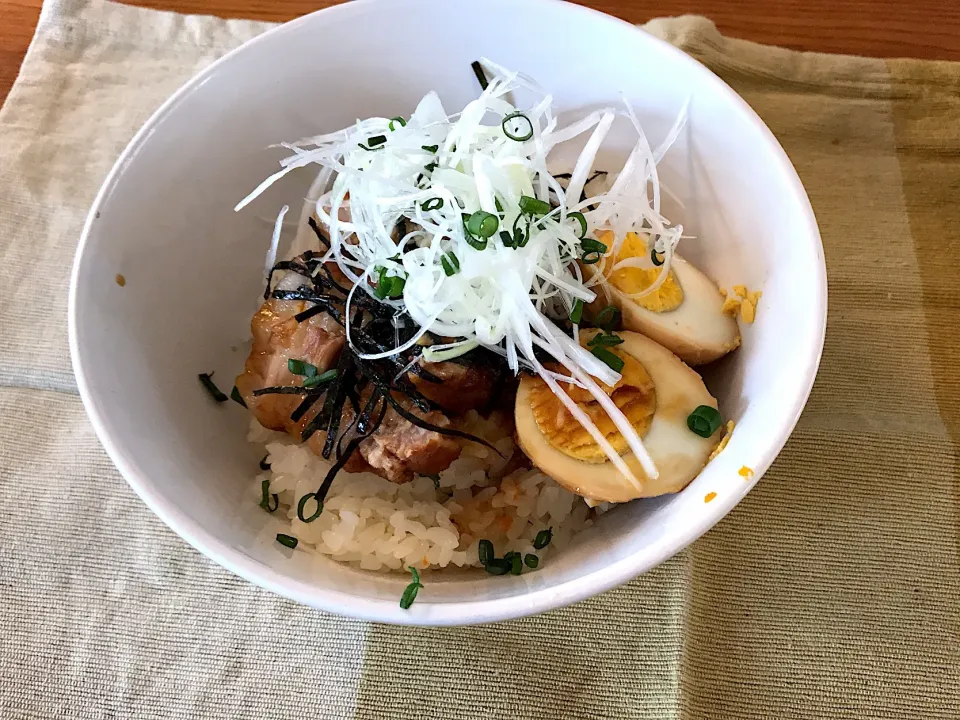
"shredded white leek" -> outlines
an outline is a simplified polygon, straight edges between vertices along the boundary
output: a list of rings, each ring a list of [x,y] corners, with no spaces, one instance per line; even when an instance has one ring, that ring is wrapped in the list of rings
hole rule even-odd
[[[443,345],[435,345],[424,348],[422,354],[424,361],[433,363],[442,362],[454,359],[463,355],[478,347],[480,343],[475,340],[467,340]]]
[[[649,479],[659,474],[635,429],[598,384],[615,385],[620,375],[558,328],[554,321],[570,313],[575,301],[592,302],[597,284],[602,286],[627,231],[645,232],[664,261],[657,281],[639,295],[654,293],[667,276],[683,227],[671,225],[660,213],[660,185],[656,165],[685,126],[686,105],[662,144],[653,151],[632,108],[597,110],[563,128],[558,126],[550,96],[530,78],[481,59],[492,79],[480,96],[454,115],[448,115],[436,93],[426,94],[404,126],[385,118],[368,118],[342,130],[282,145],[292,151],[279,170],[236,206],[239,210],[287,172],[311,164],[321,165],[324,176],[334,178],[331,188],[316,201],[315,214],[328,228],[331,247],[325,259],[336,263],[354,285],[347,300],[348,307],[355,292],[375,293],[371,280],[383,273],[405,279],[401,298],[381,300],[407,314],[420,328],[413,338],[388,352],[360,356],[371,359],[401,352],[417,343],[426,332],[457,338],[456,342],[424,348],[423,359],[431,363],[451,359],[482,345],[504,356],[511,370],[537,372],[627,479],[639,488],[643,485],[586,414],[561,387],[562,382],[585,388],[608,413]],[[600,149],[617,115],[627,116],[637,132],[637,144],[606,191],[580,201]],[[585,279],[576,262],[582,255],[579,222],[569,214],[583,210],[590,231],[612,228],[616,239]],[[574,166],[566,191],[547,170],[547,158],[554,147],[591,132]],[[497,216],[498,228],[489,238],[478,238],[467,230],[466,220],[479,210]],[[501,124],[505,116],[521,111],[530,123],[530,138],[509,138]],[[524,214],[520,205],[523,195],[555,205],[547,215]],[[564,376],[545,367],[533,352],[537,347],[570,373]],[[512,104],[512,92],[519,90],[535,95],[531,107],[521,110]],[[612,269],[653,264],[641,258],[615,262]],[[525,244],[512,246],[514,227],[520,228]],[[399,239],[394,232],[401,220],[406,222],[407,233]],[[274,259],[282,212],[268,258]]]
[[[269,277],[269,273],[276,261],[277,253],[285,216],[289,210],[289,206],[284,205],[280,211],[274,224],[274,228],[271,239],[271,243],[265,258],[265,266],[264,275],[265,279]]]

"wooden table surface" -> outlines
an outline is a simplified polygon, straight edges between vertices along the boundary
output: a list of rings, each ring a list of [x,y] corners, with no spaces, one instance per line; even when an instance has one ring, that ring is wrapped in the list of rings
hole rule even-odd
[[[889,57],[912,57],[932,59],[960,60],[960,0],[661,0],[645,2],[641,0],[581,0],[587,5],[635,23],[643,22],[653,17],[693,13],[711,17],[725,34],[758,42],[785,46],[801,50]],[[337,0],[137,0],[134,4],[181,12],[277,21],[283,21],[335,3]],[[5,98],[14,80],[36,24],[42,0],[0,0],[0,103]]]

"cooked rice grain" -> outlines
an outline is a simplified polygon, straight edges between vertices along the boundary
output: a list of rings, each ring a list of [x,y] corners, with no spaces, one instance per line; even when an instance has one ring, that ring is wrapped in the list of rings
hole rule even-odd
[[[573,534],[591,524],[590,511],[579,498],[536,469],[519,469],[499,479],[516,447],[512,438],[512,424],[508,416],[495,415],[485,419],[473,411],[465,417],[462,428],[492,443],[503,456],[475,443],[465,442],[461,456],[439,476],[439,489],[431,478],[421,477],[400,486],[371,473],[340,473],[332,484],[320,516],[310,524],[299,521],[296,510],[300,498],[317,490],[331,464],[284,434],[266,430],[253,420],[248,440],[265,445],[271,470],[257,476],[253,489],[259,503],[262,479],[269,480],[271,492],[279,496],[278,516],[285,514],[290,522],[290,533],[299,538],[299,546],[370,571],[390,571],[412,566],[423,568],[480,566],[478,548],[481,539],[492,541],[498,557],[510,551],[536,554],[541,558],[568,543]],[[535,551],[533,541],[539,531],[552,526],[554,539],[549,547]]]

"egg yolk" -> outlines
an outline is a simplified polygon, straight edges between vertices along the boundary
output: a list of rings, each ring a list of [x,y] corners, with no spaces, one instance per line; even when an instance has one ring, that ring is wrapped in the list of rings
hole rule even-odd
[[[585,462],[598,463],[608,462],[607,456],[585,428],[569,412],[541,378],[536,378],[530,392],[531,409],[538,428],[552,446],[571,457]],[[624,362],[620,380],[612,387],[600,384],[601,389],[610,397],[642,438],[649,429],[656,409],[656,392],[653,382],[644,366],[628,353],[612,348],[612,352]],[[568,395],[582,409],[620,455],[628,449],[628,444],[606,412],[587,390],[575,385],[568,384],[563,386]],[[562,368],[550,367],[555,372]]]
[[[735,297],[729,297],[724,300],[721,312],[731,317],[735,318],[740,311],[742,302],[741,300]]]
[[[711,453],[707,462],[711,461],[719,455],[726,447],[729,442],[736,424],[732,420],[727,422],[724,435],[718,444]]]
[[[667,312],[677,309],[683,302],[684,294],[675,273],[671,270],[666,279],[656,291],[631,301],[652,312]],[[640,267],[622,268],[607,275],[608,281],[622,292],[628,295],[639,294],[651,286],[659,277],[662,268],[656,267]],[[637,233],[629,232],[625,237],[618,254],[612,262],[608,261],[611,267],[617,262],[630,258],[646,257],[650,254],[647,241]],[[614,237],[613,231],[602,231],[598,236],[599,241],[609,246],[613,245]]]
[[[739,315],[741,321],[747,324],[752,324],[755,320],[758,303],[763,291],[751,291],[744,285],[733,285],[733,296],[728,296],[727,291],[721,289],[720,293],[725,299],[722,309],[723,313],[735,318]]]

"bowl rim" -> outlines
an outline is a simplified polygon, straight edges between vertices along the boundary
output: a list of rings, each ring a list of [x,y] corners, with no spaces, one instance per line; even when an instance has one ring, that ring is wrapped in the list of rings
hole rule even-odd
[[[431,602],[425,598],[409,610],[401,610],[396,601],[362,598],[336,590],[321,589],[282,573],[223,542],[180,511],[153,488],[151,481],[112,439],[104,419],[106,414],[89,386],[79,352],[77,297],[81,264],[100,208],[155,125],[173,111],[183,97],[196,90],[209,76],[251,46],[323,17],[359,15],[394,0],[358,0],[322,9],[270,29],[235,48],[190,78],[155,110],[128,143],[103,182],[88,213],[75,254],[68,297],[68,337],[74,375],[83,404],[101,444],[128,484],[155,515],[196,550],[231,572],[260,587],[311,607],[357,619],[401,625],[428,626],[461,626],[508,620],[560,608],[612,589],[661,564],[703,535],[731,511],[763,476],[792,434],[812,389],[823,352],[827,315],[827,276],[821,237],[811,203],[794,167],[776,137],[747,102],[712,71],[676,47],[617,17],[561,0],[521,0],[528,5],[542,6],[548,11],[564,5],[564,12],[579,14],[593,22],[632,30],[641,39],[654,45],[730,99],[768,145],[778,173],[788,181],[806,222],[806,233],[819,256],[819,274],[808,279],[811,299],[819,326],[819,338],[810,350],[804,379],[789,411],[785,413],[779,439],[766,448],[756,464],[753,481],[711,506],[712,512],[672,537],[670,542],[659,541],[639,561],[634,555],[560,584],[533,590],[518,596],[467,601]]]

